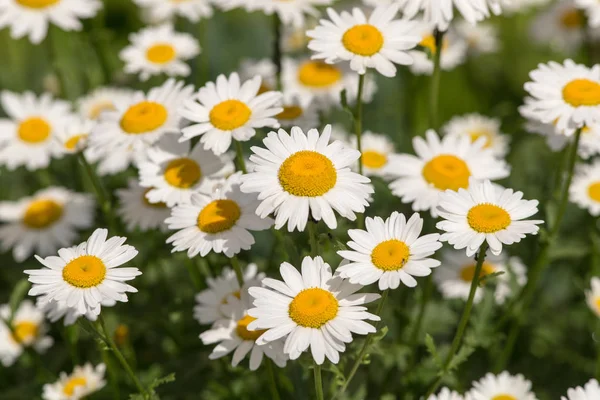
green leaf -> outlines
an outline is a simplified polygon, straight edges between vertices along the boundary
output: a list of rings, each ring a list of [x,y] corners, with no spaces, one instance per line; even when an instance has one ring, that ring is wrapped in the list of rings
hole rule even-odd
[[[171,373],[163,377],[154,379],[154,380],[149,386],[152,390],[164,384],[173,382],[176,380],[175,373]]]
[[[427,349],[427,350],[431,355],[436,365],[439,369],[442,369],[443,365],[442,360],[440,359],[438,351],[433,338],[428,332],[425,337],[425,345]]]
[[[388,333],[389,329],[387,326],[383,326],[379,331],[373,334],[373,337],[371,345],[372,346],[382,340]]]
[[[471,354],[475,351],[475,347],[471,346],[467,344],[463,344],[463,345],[458,352],[453,358],[448,368],[448,371],[452,371],[456,369],[469,358]]]
[[[12,292],[10,297],[9,302],[11,313],[11,319],[14,314],[18,308],[21,302],[24,298],[29,290],[30,284],[27,279],[28,278],[23,278],[16,284]]]

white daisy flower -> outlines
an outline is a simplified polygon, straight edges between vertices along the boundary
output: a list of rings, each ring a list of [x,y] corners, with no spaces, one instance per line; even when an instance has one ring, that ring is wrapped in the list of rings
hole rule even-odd
[[[487,23],[481,23],[474,25],[466,21],[460,21],[455,24],[455,29],[458,36],[467,43],[469,51],[474,54],[484,54],[497,52],[500,46],[499,32],[497,26]]]
[[[270,91],[276,90],[276,80],[277,68],[271,59],[265,58],[260,60],[250,59],[246,59],[241,62],[239,70],[239,76],[242,81],[246,81],[258,76],[261,78],[261,84],[257,94],[261,94]]]
[[[169,76],[188,76],[192,70],[185,61],[197,56],[200,52],[200,47],[197,40],[191,34],[175,32],[172,24],[165,24],[160,26],[143,28],[140,32],[129,34],[130,44],[121,51],[119,55],[125,64],[124,69],[125,73],[139,74],[140,79],[144,81],[155,75],[165,74]]]
[[[473,257],[468,257],[463,251],[449,250],[442,253],[442,266],[436,270],[433,279],[444,298],[451,299],[457,298],[467,300],[475,271],[476,263]],[[511,285],[513,281],[520,287],[524,286],[527,280],[526,269],[521,260],[517,257],[508,258],[503,254],[496,256],[488,252],[484,261],[479,278],[483,278],[492,273],[502,272],[504,273],[495,277],[496,286],[494,294],[497,304],[502,304],[514,293]],[[476,291],[474,301],[479,302],[483,295],[483,290],[478,287]]]
[[[107,87],[99,87],[77,101],[79,115],[84,119],[94,120],[94,121],[98,120],[103,113],[107,111],[112,111],[116,110],[115,104],[123,101],[134,93],[132,90],[119,88]]]
[[[200,338],[205,345],[218,343],[209,356],[210,360],[221,358],[233,352],[231,365],[235,367],[250,353],[249,367],[251,371],[258,370],[264,355],[273,360],[276,365],[282,368],[286,365],[287,357],[283,352],[283,340],[260,344],[256,342],[266,330],[248,330],[248,325],[257,319],[247,314],[251,301],[245,284],[239,298],[233,295],[228,296],[227,303],[222,305],[226,318],[217,320],[211,328],[201,334]]]
[[[585,20],[582,13],[576,7],[574,1],[570,0],[563,0],[552,5],[545,10],[537,14],[531,25],[530,34],[533,40],[540,44],[548,44],[552,46],[555,51],[571,53],[577,52],[584,40],[586,35]]]
[[[458,393],[459,392],[452,391],[446,387],[443,387],[438,394],[433,394],[429,396],[427,400],[463,400],[463,396]],[[506,399],[504,400],[508,400],[510,399]]]
[[[201,324],[212,324],[218,320],[230,318],[229,309],[224,308],[230,301],[232,297],[241,298],[241,289],[234,271],[228,267],[224,267],[220,275],[214,278],[206,278],[207,288],[196,295],[195,299],[197,303],[194,309],[194,318]],[[258,273],[256,264],[251,263],[243,270],[244,286],[248,287],[253,286],[260,286],[261,280],[265,277],[265,273]]]
[[[428,130],[425,139],[416,136],[413,140],[413,147],[417,156],[406,154],[398,155],[389,169],[391,176],[398,178],[389,185],[393,194],[401,198],[404,203],[411,203],[414,211],[430,211],[432,216],[436,217],[440,194],[447,189],[456,191],[460,188],[465,189],[469,187],[469,181],[471,177],[478,180],[489,179],[495,180],[504,178],[509,175],[509,166],[502,160],[497,159],[491,150],[484,148],[486,141],[482,138],[472,143],[470,137],[462,136],[445,136],[441,140],[433,130]]]
[[[128,232],[132,232],[138,229],[143,232],[159,229],[163,232],[167,232],[167,226],[164,220],[170,216],[170,210],[164,202],[152,203],[147,199],[146,195],[151,189],[141,187],[137,179],[131,178],[128,182],[128,187],[125,189],[117,189],[116,194],[119,199],[119,205],[117,212],[120,217],[124,222]]]
[[[39,44],[46,37],[49,23],[53,23],[61,29],[66,31],[81,30],[82,26],[80,19],[93,18],[102,6],[102,2],[97,0],[0,0],[0,29],[11,27],[11,38],[18,39],[27,36],[33,44]]]
[[[60,187],[49,187],[37,192],[32,196],[23,198],[14,202],[10,201],[0,202],[0,220],[3,224],[0,228],[0,236],[1,248],[5,251],[12,248],[13,258],[18,262],[22,262],[32,254],[36,253],[45,256],[55,253],[58,248],[72,245],[78,236],[77,231],[86,229],[92,226],[94,219],[94,200],[90,195],[76,193]]]
[[[297,98],[302,106],[306,107],[312,105],[326,110],[332,107],[341,107],[341,91],[346,89],[346,96],[349,104],[355,103],[357,97],[359,75],[353,71],[339,65],[329,64],[319,60],[302,59],[298,61],[291,58],[284,58],[282,62],[282,84],[285,89],[284,98],[288,101]],[[374,75],[365,75],[362,97],[363,103],[370,103],[377,89]]]
[[[422,11],[424,21],[442,31],[447,30],[450,23],[454,17],[454,8],[456,8],[466,21],[473,24],[489,16],[489,10],[486,3],[488,0],[398,0],[401,6],[403,12],[404,18],[413,18]],[[498,0],[489,0],[496,3]]]
[[[578,168],[569,189],[569,195],[570,201],[576,204],[583,209],[587,209],[590,214],[595,217],[600,215],[600,160],[596,160],[593,164],[583,165]]]
[[[438,213],[443,221],[436,223],[437,228],[446,232],[440,236],[440,241],[446,241],[456,249],[466,248],[467,257],[475,254],[484,241],[488,243],[491,253],[498,256],[501,252],[503,244],[508,245],[518,242],[528,234],[537,234],[542,220],[526,220],[537,212],[539,202],[535,200],[522,200],[523,193],[496,187],[488,180],[482,182],[471,180],[468,190],[458,188],[458,192],[447,190],[440,195]]]
[[[417,283],[413,276],[427,276],[431,274],[431,269],[440,265],[440,261],[428,258],[443,245],[438,241],[440,235],[436,233],[422,236],[423,219],[416,213],[407,221],[404,215],[394,211],[386,221],[379,217],[366,218],[366,230],[352,229],[347,232],[351,239],[347,244],[352,250],[342,250],[337,253],[350,263],[340,265],[336,272],[343,278],[348,278],[351,283],[366,286],[378,281],[379,290],[396,289],[401,283],[409,287],[415,287]]]
[[[430,26],[422,25],[419,30],[414,33],[419,34],[421,38],[419,44],[420,48],[409,51],[409,55],[413,58],[414,62],[409,67],[413,74],[422,75],[422,74],[431,75],[434,70],[434,57],[438,50],[436,46],[436,41],[433,35],[433,28]],[[443,70],[451,70],[464,63],[467,55],[468,45],[466,41],[452,31],[448,31],[444,36],[442,40],[442,48],[440,58],[440,65]]]
[[[508,152],[509,148],[510,137],[502,132],[500,127],[501,123],[499,119],[491,118],[478,114],[465,114],[467,115],[453,117],[442,129],[447,136],[464,136],[469,138],[473,143],[480,138],[485,138],[484,144],[483,148],[491,150],[494,155],[501,158],[505,156]]]
[[[361,142],[361,158],[363,166],[363,174],[366,176],[378,176],[384,178],[388,177],[390,173],[390,168],[394,163],[396,156],[393,143],[388,136],[381,134],[374,133],[370,131],[366,131],[362,133]],[[350,147],[357,148],[357,140],[355,134],[349,138],[350,142]]]
[[[562,64],[551,62],[544,64],[539,64],[538,68],[529,73],[532,81],[525,84],[525,89],[532,97],[522,109],[531,117],[543,123],[555,123],[558,130],[568,136],[572,135],[576,129],[588,125],[600,123],[600,65],[596,65],[590,68],[580,64],[576,64],[571,60],[567,60]]]
[[[0,118],[0,164],[12,170],[20,166],[25,166],[29,171],[47,167],[52,157],[57,157],[62,154],[61,147],[54,138],[55,132],[71,118],[69,102],[53,99],[51,95],[46,93],[38,97],[31,92],[26,92],[18,94],[3,90],[0,95],[0,102],[9,119]]]
[[[63,322],[65,326],[73,325],[80,317],[85,316],[88,320],[95,321],[98,316],[90,312],[82,314],[75,309],[69,307],[63,302],[57,302],[52,300],[48,300],[46,296],[41,296],[36,298],[36,306],[45,314],[47,319],[52,323],[56,322],[62,318],[64,318]],[[102,306],[111,307],[115,305],[116,301],[109,299],[104,299],[101,303]]]
[[[497,375],[489,373],[479,380],[473,382],[473,388],[465,394],[465,399],[472,400],[483,400],[502,399],[537,400],[537,398],[531,390],[531,382],[527,380],[520,374],[514,376],[505,371]]]
[[[126,238],[115,236],[107,240],[108,230],[99,228],[94,231],[88,240],[77,246],[58,250],[58,256],[50,256],[45,258],[35,257],[45,268],[23,271],[29,275],[29,280],[33,285],[29,292],[29,296],[44,296],[47,301],[57,301],[77,310],[79,314],[88,314],[99,315],[104,300],[127,302],[126,292],[138,292],[135,288],[125,283],[142,273],[136,268],[116,268],[131,260],[138,254],[137,250],[129,245],[124,245]]]
[[[156,142],[166,133],[179,133],[182,120],[177,111],[184,102],[192,96],[193,90],[193,85],[184,86],[184,82],[170,79],[160,86],[153,88],[146,94],[137,91],[125,100],[115,103],[115,110],[103,113],[96,127],[89,138],[89,145],[101,154],[106,154],[116,150],[138,152],[144,150],[150,145]]]
[[[65,122],[55,133],[55,138],[58,142],[63,152],[69,154],[74,154],[80,151],[86,147],[88,138],[96,124],[96,122],[92,120],[84,120],[77,116]]]
[[[180,115],[196,124],[194,124],[182,129],[183,136],[182,140],[188,140],[197,136],[201,136],[200,142],[204,144],[204,148],[212,151],[219,156],[228,150],[232,142],[232,138],[238,141],[247,141],[255,135],[255,128],[272,127],[278,127],[278,123],[274,116],[283,110],[277,105],[281,99],[281,93],[274,91],[258,94],[261,83],[261,78],[257,76],[241,84],[237,73],[232,73],[228,78],[224,75],[218,76],[216,83],[210,82],[200,89],[194,98],[186,102],[180,110]]]
[[[282,128],[289,128],[296,126],[303,130],[307,130],[320,125],[318,109],[315,105],[311,105],[304,108],[296,97],[291,101],[282,103],[283,111],[275,116]]]
[[[339,140],[330,144],[331,125],[327,125],[320,136],[316,129],[312,129],[305,135],[299,127],[292,128],[291,135],[281,129],[277,132],[270,132],[263,141],[266,148],[252,147],[253,154],[249,160],[255,164],[253,172],[243,176],[242,190],[246,193],[258,193],[258,199],[262,201],[256,211],[259,216],[264,217],[274,213],[276,230],[287,224],[287,228],[291,233],[295,228],[303,232],[310,215],[317,221],[323,220],[330,229],[334,229],[338,226],[333,210],[337,211],[342,217],[352,220],[356,219],[356,212],[363,213],[368,205],[367,198],[373,190],[369,179],[351,171],[349,167],[361,156],[357,150],[345,147]]]
[[[24,351],[26,347],[33,347],[37,353],[43,353],[54,344],[53,338],[47,335],[49,328],[44,319],[44,315],[42,311],[34,306],[30,300],[23,300],[15,312],[11,319],[11,310],[8,304],[0,305],[0,362],[6,367],[11,366],[20,356]],[[11,325],[7,326],[9,320]]]
[[[352,333],[362,335],[373,333],[377,330],[364,320],[379,321],[379,317],[366,311],[364,305],[379,298],[379,294],[363,293],[355,293],[363,287],[352,284],[338,276],[333,276],[330,266],[320,257],[305,257],[302,262],[302,273],[287,262],[281,264],[280,271],[283,281],[267,278],[263,279],[262,284],[267,287],[249,287],[249,294],[254,297],[254,308],[248,310],[248,315],[257,319],[248,325],[248,330],[269,329],[257,340],[258,344],[269,343],[286,337],[283,351],[294,361],[310,347],[312,357],[318,365],[322,365],[326,356],[335,365],[339,360],[339,353],[345,351],[345,343],[353,342]]]
[[[600,277],[591,277],[591,290],[585,291],[586,301],[588,306],[593,313],[600,317]]]
[[[600,398],[600,385],[596,379],[592,379],[582,387],[570,388],[567,392],[567,396],[561,396],[561,400],[594,400]]]
[[[333,0],[288,0],[284,1],[278,0],[254,0],[249,3],[249,11],[260,10],[266,14],[271,15],[277,13],[282,25],[291,25],[298,28],[305,27],[306,20],[306,16],[318,17],[320,13],[316,7],[331,4]]]
[[[166,135],[156,144],[147,150],[147,161],[139,164],[140,186],[150,188],[146,195],[146,197],[150,203],[166,202],[167,207],[172,207],[177,204],[189,203],[193,192],[212,193],[212,180],[223,177],[223,172],[230,160],[226,157],[219,157],[209,150],[205,150],[201,144],[197,143],[192,150],[190,141],[179,143],[177,135]]]
[[[585,11],[587,17],[588,25],[595,28],[600,26],[600,4],[595,0],[574,0],[577,7]]]
[[[212,6],[210,0],[173,0],[169,1],[159,0],[133,0],[137,5],[147,11],[151,20],[156,21],[171,21],[177,16],[185,18],[192,22],[197,22],[203,19],[211,18],[213,14]]]
[[[375,68],[378,72],[387,77],[392,77],[396,75],[396,68],[393,64],[409,65],[413,62],[411,57],[407,52],[418,44],[420,38],[412,32],[418,27],[416,22],[404,19],[400,20],[394,20],[398,10],[398,4],[392,4],[376,7],[368,18],[364,14],[359,8],[354,8],[351,13],[343,11],[339,14],[331,8],[326,9],[331,21],[323,19],[316,28],[307,32],[307,36],[313,38],[307,47],[314,51],[313,59],[321,59],[330,64],[342,61],[350,61],[350,69],[365,75],[367,68]]]
[[[248,250],[256,242],[250,231],[259,231],[269,229],[273,223],[272,219],[258,216],[256,210],[259,203],[255,196],[245,194],[240,191],[240,179],[241,173],[236,173],[228,178],[225,184],[218,190],[209,195],[192,194],[190,204],[180,204],[171,209],[171,216],[165,221],[168,225],[169,229],[178,231],[167,239],[167,243],[173,243],[173,252],[187,250],[187,255],[191,258],[199,254],[204,257],[211,251],[222,253],[231,258],[242,250]]]
[[[61,373],[58,381],[54,383],[44,385],[42,396],[43,400],[79,400],[85,398],[89,395],[102,389],[106,384],[104,377],[106,368],[105,364],[99,364],[94,367],[89,362],[82,366],[76,366],[71,374]]]

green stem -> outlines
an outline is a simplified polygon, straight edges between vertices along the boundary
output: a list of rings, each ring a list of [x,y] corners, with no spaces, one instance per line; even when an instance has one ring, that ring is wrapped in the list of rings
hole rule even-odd
[[[443,39],[446,31],[439,31],[437,28],[434,33],[436,51],[433,55],[434,68],[431,80],[430,105],[429,109],[430,123],[430,128],[437,130],[439,127],[439,96],[441,76],[441,56],[443,45]]]
[[[243,288],[244,280],[243,274],[239,261],[239,259],[234,255],[231,259],[231,263],[235,272],[238,283],[241,289],[242,286]]]
[[[282,85],[281,74],[282,68],[281,63],[282,54],[280,45],[281,41],[281,22],[277,12],[273,12],[273,30],[274,36],[272,60],[276,68],[276,89],[280,91],[282,90]]]
[[[314,373],[315,391],[316,399],[319,400],[324,400],[323,388],[322,381],[321,370],[321,366],[315,363],[314,366]]]
[[[86,174],[89,178],[92,185],[98,201],[107,223],[111,230],[116,234],[116,226],[110,198],[107,193],[98,176],[93,168],[86,159],[83,152],[79,152],[77,155]]]
[[[266,357],[266,361],[269,377],[271,397],[274,400],[280,400],[280,396],[277,387],[277,383],[274,369],[273,364],[273,362],[270,358]]]
[[[195,290],[200,292],[202,285],[202,278],[200,274],[200,272],[195,263],[192,259],[188,258],[185,262],[186,268],[187,268]]]
[[[409,366],[408,371],[412,371],[415,363],[417,359],[416,354],[416,347],[418,341],[419,335],[426,311],[426,307],[431,297],[433,290],[433,284],[432,275],[429,275],[426,280],[424,284],[416,322],[415,323],[412,331],[409,337],[408,342],[409,347],[413,349],[409,357],[408,366]]]
[[[318,235],[317,222],[310,220],[308,222],[309,244],[310,242],[311,255],[312,257],[316,257],[319,253]]]
[[[363,174],[362,142],[362,134],[363,130],[362,121],[363,107],[363,103],[362,99],[363,95],[364,84],[366,72],[364,74],[360,74],[358,81],[358,86],[356,102],[354,116],[354,126],[357,144],[357,149],[360,154],[358,161],[358,170],[359,174]],[[360,229],[364,229],[365,213],[360,213],[357,218],[357,227]]]
[[[600,320],[596,320],[596,328],[593,337],[596,343],[596,349],[597,353],[596,357],[596,361],[595,378],[600,381],[600,336],[599,338],[600,332]]]
[[[428,398],[437,390],[446,374],[453,360],[455,355],[462,343],[462,339],[469,321],[470,316],[473,305],[476,292],[479,284],[482,267],[485,259],[488,246],[487,242],[484,242],[481,246],[479,250],[473,279],[471,284],[468,298],[449,352],[444,363],[438,378],[430,387],[424,398]]]
[[[244,158],[242,144],[238,141],[234,139],[236,150],[236,156],[238,164],[238,168],[246,175],[247,171]]]

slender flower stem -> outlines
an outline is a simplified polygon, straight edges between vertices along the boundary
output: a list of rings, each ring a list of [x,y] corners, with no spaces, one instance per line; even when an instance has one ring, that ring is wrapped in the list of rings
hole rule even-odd
[[[596,322],[596,328],[592,335],[592,337],[595,343],[596,347],[597,354],[596,357],[596,363],[595,378],[600,381],[600,336],[599,338],[600,332],[600,320],[599,320],[597,321]]]
[[[234,269],[239,286],[242,287],[244,283],[244,277],[239,261],[239,259],[234,255],[231,259],[231,263]]]
[[[449,352],[444,363],[437,380],[432,384],[424,397],[426,399],[436,391],[442,382],[443,378],[447,373],[456,353],[460,348],[465,331],[468,324],[475,296],[480,280],[480,276],[488,247],[487,241],[481,245],[477,258],[477,261],[472,282],[471,284],[468,298]]]
[[[319,400],[324,400],[323,388],[322,381],[321,370],[321,366],[316,364],[316,362],[315,361],[314,368],[314,373],[315,391],[316,399]]]
[[[280,396],[277,387],[277,382],[273,365],[273,361],[269,358],[267,356],[266,361],[269,376],[270,386],[271,398],[274,400],[280,400]]]
[[[85,157],[84,152],[81,151],[76,154],[86,174],[89,178],[95,192],[97,199],[108,225],[113,232],[116,233],[116,223],[110,198],[94,169],[88,162]]]
[[[272,61],[276,68],[276,89],[281,91],[282,87],[282,82],[281,77],[282,65],[281,58],[282,60],[281,43],[281,22],[278,14],[275,11],[273,14],[273,46]]]
[[[344,384],[340,389],[334,396],[333,399],[334,399],[343,394],[347,389],[349,385],[359,368],[362,363],[368,349],[371,343],[373,338],[373,333],[366,338],[364,343],[356,359]],[[390,289],[386,289],[383,293],[376,310],[375,315],[380,316],[384,305],[388,297]],[[376,330],[378,330],[381,320],[375,326]]]
[[[308,227],[309,239],[311,251],[311,255],[312,257],[316,257],[319,253],[318,237],[317,222],[310,220],[312,221],[308,221]]]
[[[362,99],[363,95],[364,83],[366,72],[365,74],[359,74],[357,95],[354,116],[354,127],[356,136],[357,146],[357,150],[359,151],[360,155],[358,162],[358,168],[359,174],[363,174],[362,142],[362,136],[363,128],[362,123],[363,103]],[[364,213],[358,215],[357,222],[358,228],[360,229],[364,228],[364,221],[365,217]]]
[[[187,268],[195,290],[198,291],[202,288],[201,287],[202,277],[200,276],[200,272],[195,263],[192,259],[188,258],[185,263],[186,267]]]
[[[430,119],[430,128],[437,130],[439,126],[439,96],[441,76],[441,56],[443,45],[443,39],[446,31],[439,31],[437,28],[434,33],[435,45],[435,53],[433,54],[434,60],[434,68],[431,80],[430,105],[429,113]]]
[[[415,349],[417,344],[422,323],[427,309],[427,305],[431,297],[433,290],[433,284],[432,275],[429,275],[426,280],[424,284],[416,322],[410,335],[407,343],[410,348]],[[412,351],[409,357],[408,366],[408,371],[412,371],[415,363],[417,359],[415,351]]]
[[[247,171],[244,158],[242,145],[240,141],[234,140],[236,149],[236,156],[238,164],[238,168],[246,175]]]

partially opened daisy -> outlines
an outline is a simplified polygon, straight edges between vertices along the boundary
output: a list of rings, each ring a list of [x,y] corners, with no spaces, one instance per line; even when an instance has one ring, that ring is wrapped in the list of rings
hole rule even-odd
[[[484,149],[490,149],[497,157],[503,157],[507,154],[509,147],[510,137],[502,132],[500,126],[501,123],[499,119],[491,118],[478,114],[466,114],[466,115],[454,117],[442,128],[446,135],[451,136],[465,136],[470,138],[471,142],[475,142],[480,138],[484,138]]]
[[[389,170],[395,163],[396,156],[393,143],[388,136],[381,134],[374,133],[370,131],[366,131],[362,133],[361,148],[361,159],[363,167],[363,174],[366,176],[371,176],[388,177],[390,172]],[[357,140],[355,134],[350,137],[350,146],[357,149]]]
[[[173,243],[173,252],[187,250],[187,255],[191,258],[199,254],[204,257],[211,251],[224,254],[228,257],[232,257],[242,250],[248,250],[256,242],[250,231],[260,231],[270,228],[273,222],[271,218],[258,216],[256,210],[259,203],[255,195],[248,195],[240,191],[240,179],[241,173],[236,173],[228,178],[221,188],[210,195],[192,194],[190,203],[176,205],[171,212],[171,216],[166,221],[169,229],[178,231],[167,239],[167,243]]]
[[[585,11],[587,17],[588,25],[594,28],[600,26],[600,4],[595,0],[574,0],[577,7]]]
[[[592,216],[596,216],[600,215],[600,159],[591,164],[578,168],[569,189],[569,194],[570,200],[582,208],[587,209]]]
[[[277,132],[270,132],[263,141],[266,148],[252,147],[254,154],[250,156],[250,161],[255,164],[252,172],[243,176],[242,191],[246,193],[257,193],[261,203],[255,212],[262,217],[275,214],[275,226],[278,230],[286,224],[290,232],[296,229],[303,231],[310,216],[318,221],[322,219],[331,230],[338,226],[334,210],[343,217],[352,220],[356,219],[355,213],[363,213],[368,205],[367,198],[373,191],[369,179],[351,171],[350,167],[361,156],[358,151],[347,147],[337,140],[330,144],[331,125],[327,125],[320,136],[316,129],[312,129],[306,134],[298,127],[292,128],[290,135],[282,129]]]
[[[589,68],[581,64],[577,64],[571,60],[567,60],[562,64],[551,62],[544,64],[539,64],[537,69],[529,73],[532,81],[525,84],[525,89],[531,97],[527,104],[523,107],[530,116],[544,123],[555,123],[557,130],[568,136],[573,134],[575,130],[584,126],[600,123],[600,64]]]
[[[442,247],[442,243],[438,241],[439,233],[420,236],[423,225],[423,219],[416,213],[407,221],[404,215],[394,211],[386,221],[379,217],[371,218],[366,218],[366,230],[354,229],[349,230],[348,234],[352,240],[346,244],[353,250],[342,250],[337,252],[340,256],[350,262],[340,266],[336,271],[343,278],[348,278],[350,282],[355,284],[368,285],[378,281],[379,290],[396,289],[401,283],[409,287],[414,287],[417,283],[414,277],[431,275],[431,269],[440,265],[439,261],[429,258],[437,250]]]
[[[255,0],[250,2],[249,9],[254,10],[260,10],[268,15],[270,15],[276,12],[282,24],[287,25],[291,25],[298,28],[304,27],[305,25],[306,16],[318,17],[320,13],[316,7],[331,4],[333,0],[288,0],[284,1],[276,0]]]
[[[567,396],[561,396],[561,400],[594,400],[600,398],[600,385],[596,379],[591,379],[582,387],[570,388],[567,392]]]
[[[211,328],[201,334],[200,338],[205,345],[218,343],[209,356],[211,360],[223,357],[233,352],[231,363],[233,367],[237,366],[243,358],[250,354],[249,365],[251,371],[257,370],[261,363],[264,356],[270,358],[275,364],[281,368],[285,367],[287,358],[283,351],[283,340],[260,344],[256,343],[265,330],[248,330],[248,325],[257,319],[248,315],[247,312],[251,305],[251,300],[247,290],[247,284],[237,297],[231,294],[222,308],[227,317],[216,321]]]
[[[134,92],[132,90],[128,89],[109,87],[99,87],[76,101],[78,105],[77,109],[79,114],[83,119],[96,120],[106,111],[114,111],[116,108],[115,104],[120,103],[126,99]]]
[[[512,399],[525,400],[537,400],[536,396],[531,389],[532,385],[530,381],[526,379],[520,374],[512,376],[506,370],[498,375],[488,373],[478,381],[473,382],[473,388],[466,394],[466,398],[474,400]]]
[[[28,347],[32,347],[37,353],[43,353],[54,344],[53,338],[47,335],[49,329],[48,325],[45,321],[43,312],[39,309],[29,300],[23,300],[18,307],[11,319],[11,310],[8,304],[0,305],[0,362],[6,367],[12,365]]]
[[[440,65],[443,70],[451,70],[465,62],[468,48],[467,42],[452,31],[447,32],[442,41],[441,50],[438,47],[433,32],[433,27],[426,25],[421,25],[415,34],[419,34],[421,38],[418,48],[413,50],[409,51],[409,55],[413,58],[414,62],[409,67],[412,73],[419,75],[431,75],[434,70],[434,59],[437,52],[441,51],[440,58]]]
[[[187,19],[192,22],[197,22],[203,19],[212,17],[213,13],[211,2],[207,0],[173,0],[169,1],[159,0],[133,0],[137,5],[148,11],[150,18],[155,21],[169,21],[178,16]]]
[[[364,14],[359,8],[354,8],[351,13],[343,11],[339,14],[331,8],[326,9],[331,21],[322,19],[316,28],[307,32],[307,36],[313,38],[308,46],[315,53],[312,58],[321,59],[330,64],[342,61],[350,61],[350,69],[365,75],[367,68],[375,68],[378,72],[387,77],[392,77],[396,75],[396,68],[393,64],[408,65],[412,64],[412,57],[405,52],[415,47],[421,39],[414,31],[417,26],[417,22],[406,20],[394,20],[399,8],[397,3],[376,7],[368,18]]]
[[[149,189],[146,196],[150,203],[164,202],[168,207],[183,203],[189,203],[193,192],[211,193],[212,189],[211,179],[223,178],[223,170],[230,161],[226,156],[216,156],[211,150],[205,150],[201,144],[197,143],[192,150],[190,141],[179,143],[177,135],[165,135],[159,142],[147,150],[147,161],[139,163],[140,185]]]
[[[216,83],[210,82],[200,89],[194,98],[186,102],[179,111],[180,115],[194,124],[182,129],[183,136],[182,140],[188,140],[197,136],[201,136],[200,142],[204,144],[204,148],[212,151],[219,156],[228,150],[233,139],[240,141],[247,141],[255,135],[256,128],[271,127],[278,127],[278,123],[274,116],[283,110],[278,104],[281,99],[281,92],[268,91],[258,95],[261,84],[261,78],[257,76],[241,84],[237,73],[233,73],[228,78],[224,75],[218,76]]]
[[[339,360],[339,353],[345,351],[345,343],[353,342],[352,334],[366,335],[377,330],[364,320],[379,321],[379,317],[366,311],[364,305],[379,298],[379,294],[355,293],[363,287],[352,283],[332,274],[330,266],[320,257],[304,257],[301,272],[287,262],[281,264],[280,271],[283,281],[267,278],[262,281],[264,287],[249,287],[249,294],[254,297],[254,308],[249,309],[247,314],[256,319],[247,326],[248,330],[269,329],[257,340],[258,344],[268,343],[285,338],[284,351],[293,361],[310,347],[312,357],[318,365],[322,364],[326,358],[336,365]]]
[[[91,227],[94,219],[94,202],[91,196],[87,194],[79,194],[60,187],[51,187],[39,191],[30,197],[23,198],[14,202],[0,202],[0,219],[3,223],[0,227],[0,242],[3,250],[12,249],[13,257],[17,262],[21,262],[34,253],[45,256],[55,253],[58,248],[72,245],[77,238],[77,231]]]
[[[164,74],[168,76],[188,76],[192,68],[184,61],[196,57],[201,51],[197,40],[189,34],[175,32],[172,24],[165,24],[160,26],[146,28],[129,36],[130,44],[120,52],[120,57],[125,63],[124,69],[125,73],[139,74],[141,80],[146,80],[155,75]]]
[[[57,301],[77,310],[79,314],[86,314],[99,315],[104,300],[127,302],[126,292],[138,292],[135,288],[125,283],[142,273],[136,268],[132,267],[125,268],[120,266],[132,260],[138,253],[136,249],[129,245],[123,245],[127,238],[115,236],[107,239],[108,230],[99,228],[94,231],[88,240],[77,246],[59,249],[58,256],[50,256],[45,258],[35,257],[45,268],[23,271],[29,275],[29,281],[34,283],[28,294],[32,296],[45,296],[46,301]]]
[[[18,39],[27,36],[32,43],[39,44],[46,36],[50,22],[65,31],[81,30],[82,25],[79,19],[92,18],[102,6],[102,2],[97,0],[1,0],[0,5],[0,29],[10,27],[12,39]]]
[[[55,138],[60,145],[63,152],[69,154],[73,154],[79,152],[87,146],[87,140],[97,122],[90,120],[85,120],[78,117],[73,117],[66,121],[55,133]]]
[[[443,220],[437,223],[436,227],[446,232],[440,236],[440,241],[446,241],[457,249],[466,249],[467,256],[471,256],[476,253],[484,241],[488,243],[491,253],[498,256],[502,251],[502,246],[517,243],[528,234],[537,234],[542,220],[531,220],[525,219],[537,213],[539,201],[535,200],[522,200],[523,193],[493,186],[489,179],[482,182],[471,180],[468,190],[458,188],[458,192],[447,190],[440,195],[438,213]]]
[[[105,364],[99,364],[95,367],[89,362],[82,366],[76,366],[71,374],[61,373],[58,381],[51,384],[45,384],[43,387],[42,400],[79,400],[85,398],[89,395],[102,389],[106,384],[104,377],[106,368]]]
[[[123,189],[117,189],[116,194],[119,200],[119,205],[117,212],[125,224],[128,231],[132,232],[138,229],[143,232],[156,229],[159,229],[164,232],[167,231],[167,226],[164,220],[170,216],[170,210],[164,202],[152,203],[147,199],[146,195],[150,189],[140,186],[137,179],[131,178],[128,182],[128,187]]]
[[[463,400],[463,396],[458,393],[459,392],[452,391],[446,387],[444,387],[436,394],[431,395],[426,399],[429,400]],[[508,400],[510,399],[506,399],[504,400]]]
[[[596,277],[591,277],[591,290],[585,292],[586,300],[588,307],[600,318],[600,278]]]
[[[51,95],[47,93],[37,96],[31,92],[26,92],[22,94],[18,94],[7,91],[1,91],[0,100],[2,108],[7,115],[7,119],[0,118],[0,165],[4,165],[11,170],[24,165],[29,171],[47,167],[52,157],[60,156],[62,154],[61,147],[54,137],[56,131],[66,123],[71,116],[69,102],[53,99]]]
[[[469,187],[470,177],[479,180],[486,179],[495,180],[504,178],[509,175],[509,167],[503,160],[499,160],[490,149],[485,148],[486,139],[482,138],[472,143],[470,137],[453,135],[444,137],[440,139],[434,131],[428,130],[425,139],[416,136],[413,140],[413,145],[416,155],[402,154],[395,157],[393,165],[389,168],[390,176],[396,179],[390,185],[393,194],[399,197],[406,203],[412,203],[413,211],[424,211],[429,210],[433,216],[437,216],[437,207],[440,195],[443,191],[448,189],[456,191],[461,188],[465,189]]]

